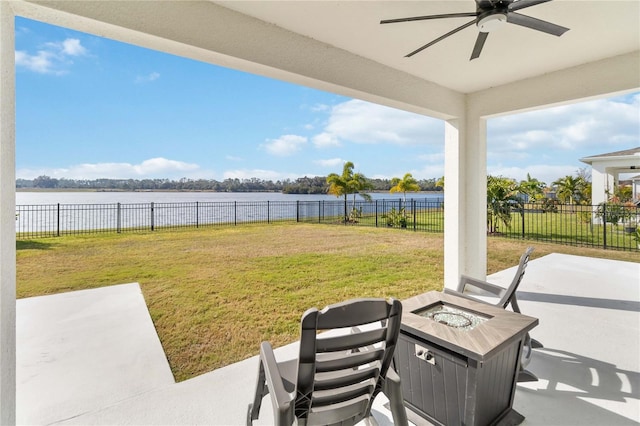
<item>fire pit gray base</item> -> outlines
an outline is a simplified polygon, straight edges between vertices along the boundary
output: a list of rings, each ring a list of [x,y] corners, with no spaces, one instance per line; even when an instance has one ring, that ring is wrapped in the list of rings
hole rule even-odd
[[[520,425],[524,421],[525,417],[520,414],[516,411],[512,409],[501,419],[497,422],[496,426],[515,426]],[[411,409],[407,407],[407,417],[410,423],[417,426],[430,426],[435,425],[438,423],[433,423],[427,420],[422,416],[418,414]],[[390,411],[390,404],[385,402],[384,407]]]
[[[395,368],[401,379],[404,402],[415,424],[482,426],[491,425],[518,425],[525,419],[512,408],[519,368],[522,345],[527,332],[538,323],[536,319],[458,297],[437,292],[429,292],[404,301],[401,331],[394,355]],[[478,316],[484,319],[473,326],[456,317],[446,318],[436,317],[452,313],[470,318]]]

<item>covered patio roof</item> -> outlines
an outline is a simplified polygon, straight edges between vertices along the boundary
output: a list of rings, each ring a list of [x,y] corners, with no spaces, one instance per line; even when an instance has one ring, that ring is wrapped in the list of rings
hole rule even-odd
[[[0,363],[0,424],[15,422],[15,290],[15,109],[14,16],[21,16],[90,33],[189,58],[300,84],[443,119],[445,123],[445,179],[447,183],[445,235],[445,286],[453,286],[461,273],[482,277],[486,274],[486,119],[500,115],[637,91],[640,87],[640,1],[621,1],[591,1],[553,0],[520,11],[524,14],[570,28],[561,38],[512,24],[489,36],[481,57],[468,61],[478,31],[474,24],[412,57],[403,57],[409,52],[464,23],[467,19],[446,19],[379,25],[380,20],[421,15],[476,11],[475,1],[390,1],[368,2],[321,1],[148,1],[12,0],[0,2],[0,130],[0,338],[3,347]]]
[[[591,165],[592,169],[592,204],[595,205],[607,201],[609,197],[613,195],[619,181],[619,175],[623,173],[632,173],[640,169],[640,147],[630,149],[591,156],[579,159],[585,163]],[[634,187],[634,197],[636,192]]]

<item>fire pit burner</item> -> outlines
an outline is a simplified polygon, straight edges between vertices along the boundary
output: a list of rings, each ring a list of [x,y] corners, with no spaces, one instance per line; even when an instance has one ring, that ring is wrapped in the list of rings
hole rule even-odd
[[[482,315],[455,307],[446,305],[442,303],[440,303],[414,313],[416,314],[430,319],[444,325],[461,330],[466,331],[472,330],[477,326],[488,319],[488,318]]]
[[[467,327],[472,324],[471,320],[465,316],[461,314],[452,312],[444,312],[440,311],[442,312],[437,312],[432,315],[431,318],[439,323],[447,325],[456,328]]]

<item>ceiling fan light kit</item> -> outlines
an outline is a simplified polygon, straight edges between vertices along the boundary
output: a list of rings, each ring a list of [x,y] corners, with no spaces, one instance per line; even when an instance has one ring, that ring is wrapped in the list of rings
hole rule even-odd
[[[491,13],[483,17],[478,19],[477,24],[476,24],[480,32],[489,33],[503,27],[507,22],[507,16],[506,12],[496,11],[495,13]]]
[[[471,56],[470,61],[479,57],[489,33],[494,31],[508,24],[513,24],[546,33],[551,35],[560,36],[570,29],[535,18],[517,13],[517,11],[551,1],[553,0],[475,0],[476,6],[476,12],[456,13],[420,16],[382,20],[379,24],[387,24],[416,21],[450,18],[473,17],[472,21],[466,23],[431,41],[406,55],[406,57],[410,57],[460,31],[475,24],[479,32]]]

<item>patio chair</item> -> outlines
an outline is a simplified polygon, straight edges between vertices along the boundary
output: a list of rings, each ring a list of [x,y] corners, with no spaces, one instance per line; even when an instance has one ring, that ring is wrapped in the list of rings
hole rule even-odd
[[[510,285],[505,288],[494,284],[464,275],[461,276],[457,289],[453,290],[445,288],[443,292],[502,307],[504,310],[510,305],[514,312],[521,313],[517,300],[516,291],[522,280],[531,254],[535,249],[532,247],[528,247],[520,258],[519,264],[515,275]],[[526,368],[530,362],[532,354],[532,349],[544,347],[540,342],[530,337],[529,333],[526,334],[523,346],[518,382],[537,381],[537,377]],[[491,296],[490,298],[484,296]]]
[[[363,420],[376,424],[371,414],[373,400],[379,392],[383,392],[389,399],[394,425],[408,425],[402,396],[400,378],[391,366],[393,354],[399,336],[402,306],[398,300],[370,299],[355,299],[325,307],[321,312],[313,308],[306,311],[302,317],[299,355],[297,359],[281,362],[276,361],[270,342],[261,343],[258,378],[253,405],[249,405],[247,416],[248,425],[258,418],[263,397],[270,393],[276,425],[292,425],[296,419],[298,425],[353,425]]]

